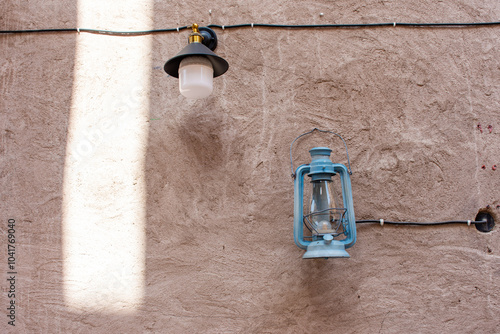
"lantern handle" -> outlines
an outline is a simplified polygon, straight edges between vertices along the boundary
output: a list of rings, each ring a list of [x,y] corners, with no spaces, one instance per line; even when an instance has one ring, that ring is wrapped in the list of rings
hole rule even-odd
[[[345,147],[348,165],[348,169],[349,175],[352,175],[352,171],[351,169],[349,155],[347,145],[344,139],[338,134],[331,131],[318,129],[319,128],[314,128],[314,129],[308,132],[302,134],[294,139],[291,144],[290,149],[290,157],[292,174],[291,175],[294,180],[296,176],[296,175],[293,168],[293,158],[292,153],[293,145],[298,139],[302,137],[310,134],[316,131],[324,133],[329,133],[334,135],[340,138],[343,142]]]

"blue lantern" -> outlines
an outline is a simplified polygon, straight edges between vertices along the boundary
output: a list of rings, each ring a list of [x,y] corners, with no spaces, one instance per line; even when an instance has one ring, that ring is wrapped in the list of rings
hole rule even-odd
[[[350,179],[351,172],[347,146],[342,137],[332,132],[318,129],[313,130],[298,137],[292,142],[290,150],[292,170],[294,181],[294,239],[297,246],[306,250],[303,259],[311,258],[350,257],[346,250],[354,245],[356,241],[356,226],[354,214],[351,184]],[[311,133],[315,130],[333,134],[341,138],[345,145],[349,167],[331,161],[330,156],[332,150],[325,147],[317,147],[310,150],[311,163],[299,166],[293,174],[292,146],[294,142],[301,137]],[[310,178],[310,184],[304,189],[304,180],[306,176]]]

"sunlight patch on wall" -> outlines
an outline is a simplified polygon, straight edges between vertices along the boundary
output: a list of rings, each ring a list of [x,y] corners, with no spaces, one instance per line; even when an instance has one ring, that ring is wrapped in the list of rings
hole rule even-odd
[[[77,38],[73,95],[68,135],[64,176],[63,224],[64,291],[66,304],[70,309],[113,313],[133,311],[141,304],[144,292],[145,262],[145,221],[146,189],[144,171],[149,115],[149,87],[151,67],[151,37],[117,37],[81,33]],[[147,1],[127,0],[118,2],[90,1],[79,1],[79,27],[115,30],[136,30],[151,29],[151,4]]]

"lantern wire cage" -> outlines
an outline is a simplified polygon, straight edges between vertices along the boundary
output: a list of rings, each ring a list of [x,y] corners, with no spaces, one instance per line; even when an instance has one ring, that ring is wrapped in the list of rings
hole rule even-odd
[[[317,236],[322,236],[327,234],[331,234],[334,238],[342,235],[346,235],[347,227],[346,208],[329,208],[324,210],[314,212],[303,216],[304,224],[311,233],[311,236],[304,236],[304,238],[309,239],[313,239]],[[330,221],[332,228],[327,230],[318,230],[312,220],[317,216],[322,216],[328,213],[332,219]]]

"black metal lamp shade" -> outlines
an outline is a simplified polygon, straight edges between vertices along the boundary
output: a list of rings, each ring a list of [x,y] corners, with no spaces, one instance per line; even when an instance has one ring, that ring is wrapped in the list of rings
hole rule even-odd
[[[213,76],[217,77],[223,74],[227,71],[229,67],[228,62],[221,57],[212,52],[208,47],[201,43],[190,43],[182,50],[175,56],[167,61],[164,66],[164,69],[166,73],[173,77],[178,78],[178,71],[180,63],[184,58],[191,56],[203,56],[207,58],[211,63],[213,68]]]

